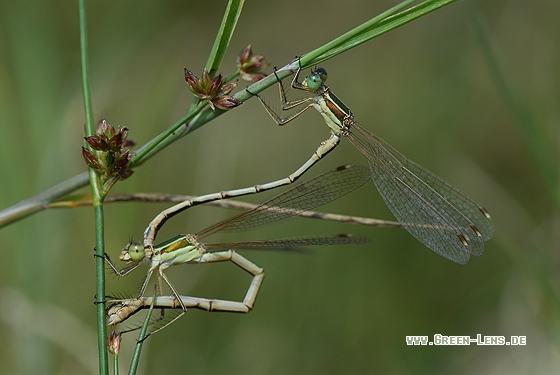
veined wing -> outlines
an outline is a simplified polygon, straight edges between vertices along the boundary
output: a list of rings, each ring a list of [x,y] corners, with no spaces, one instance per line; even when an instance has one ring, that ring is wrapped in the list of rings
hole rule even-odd
[[[275,250],[297,250],[296,248],[307,246],[320,245],[338,245],[357,244],[370,242],[371,239],[363,237],[357,237],[350,234],[336,234],[338,235],[326,236],[309,236],[267,240],[262,240],[239,242],[235,242],[215,244],[204,244],[205,250],[238,249],[252,249]]]
[[[274,222],[316,208],[339,198],[356,189],[368,181],[371,173],[367,167],[346,165],[302,183],[268,200],[255,208],[218,223],[196,234],[196,238],[200,239],[217,232],[252,228],[257,226]]]
[[[366,157],[370,166],[374,183],[385,202],[397,219],[416,239],[440,255],[455,262],[463,264],[468,262],[470,255],[481,255],[484,250],[484,241],[490,239],[493,233],[493,225],[489,213],[469,197],[439,177],[406,157],[385,141],[355,122],[351,126],[347,135],[350,140]]]

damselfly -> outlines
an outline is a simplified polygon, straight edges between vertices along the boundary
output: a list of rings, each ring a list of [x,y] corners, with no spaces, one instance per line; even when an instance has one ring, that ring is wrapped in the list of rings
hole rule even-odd
[[[381,196],[397,220],[419,241],[438,254],[448,259],[461,264],[467,263],[471,255],[480,256],[484,250],[484,242],[489,240],[493,234],[493,224],[489,212],[469,197],[442,179],[418,164],[410,160],[384,140],[357,123],[352,112],[326,85],[327,73],[323,68],[314,69],[299,83],[300,65],[291,83],[291,88],[308,92],[314,96],[288,102],[282,81],[278,77],[282,109],[287,110],[304,105],[303,109],[284,118],[277,113],[257,95],[266,110],[279,125],[283,125],[293,120],[310,108],[315,108],[331,130],[330,142],[326,143],[333,146],[326,153],[336,146],[340,137],[346,137],[366,158],[370,167],[372,178]]]
[[[278,180],[263,184],[256,185],[245,188],[238,189],[213,193],[186,200],[175,205],[159,213],[149,224],[144,233],[144,239],[143,246],[146,248],[152,248],[158,231],[168,219],[176,215],[193,206],[223,199],[253,194],[272,189],[293,183],[325,155],[339,143],[339,136],[334,135],[322,142],[309,159],[299,168],[287,177]]]
[[[199,242],[208,236],[219,232],[251,228],[274,222],[323,205],[341,197],[367,182],[371,173],[368,168],[359,166],[343,166],[296,186],[270,199],[253,209],[213,225],[195,234],[178,235],[154,247],[145,247],[137,242],[132,242],[121,252],[120,259],[129,264],[121,270],[117,268],[106,254],[106,261],[119,276],[126,275],[143,263],[150,263],[150,267],[137,298],[142,298],[153,272],[157,270],[158,276],[159,290],[162,291],[164,282],[169,288],[182,309],[182,313],[154,332],[159,331],[179,318],[185,313],[187,308],[177,291],[163,271],[171,266],[188,263],[192,264],[231,261],[254,277],[243,301],[244,302],[224,301],[215,304],[214,309],[225,311],[247,312],[251,310],[264,277],[264,270],[233,250],[236,249],[259,248],[266,249],[281,249],[315,245],[355,244],[369,241],[369,239],[344,235],[293,238],[213,244]]]

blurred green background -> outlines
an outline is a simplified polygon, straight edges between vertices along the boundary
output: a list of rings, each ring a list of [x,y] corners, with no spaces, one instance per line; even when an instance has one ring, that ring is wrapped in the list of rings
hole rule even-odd
[[[512,374],[557,373],[560,367],[559,280],[559,210],[546,184],[543,176],[527,141],[532,136],[522,129],[498,88],[472,26],[476,16],[486,24],[535,127],[557,148],[559,139],[560,3],[552,0],[512,1],[461,0],[324,63],[332,90],[354,111],[357,120],[409,156],[466,192],[492,213],[496,231],[483,256],[462,267],[433,254],[403,230],[353,226],[298,218],[246,233],[244,239],[350,232],[370,237],[373,243],[357,246],[315,248],[312,255],[253,252],[245,254],[268,273],[252,314],[221,314],[192,310],[169,328],[146,341],[139,373],[242,374],[466,374],[475,373]],[[6,208],[86,169],[81,154],[84,118],[80,81],[77,3],[73,1],[1,2],[0,10],[0,208]],[[94,229],[92,208],[47,210],[1,229],[0,298],[0,374],[92,374],[97,372],[94,295]],[[130,129],[130,138],[142,145],[187,113],[192,97],[183,79],[183,66],[201,74],[227,2],[163,1],[155,2],[97,1],[88,3],[92,93],[95,117]],[[115,188],[114,192],[161,192],[196,195],[262,183],[288,175],[305,161],[329,132],[314,110],[282,128],[275,125],[256,100],[251,100],[161,152]],[[397,3],[393,1],[284,1],[278,2],[247,1],[221,71],[226,75],[234,72],[237,53],[249,43],[273,65],[283,66],[296,55],[310,51]],[[176,267],[167,273],[182,294],[202,297],[242,299],[251,278],[230,264]],[[106,205],[106,248],[115,259],[130,237],[139,239],[147,223],[168,204],[127,203]],[[527,336],[527,346],[406,346],[405,336],[437,334]],[[324,208],[330,212],[392,219],[371,182],[356,192]],[[169,221],[158,237],[160,241],[178,233],[195,232],[235,212],[199,206]],[[366,164],[362,155],[345,141],[307,174],[307,178],[345,163]],[[123,279],[108,278],[107,291],[135,294],[145,272],[140,270]],[[133,333],[123,341],[121,364],[125,368],[136,337]],[[277,103],[277,88],[262,93],[269,103]],[[244,199],[257,203],[272,195],[261,195]]]

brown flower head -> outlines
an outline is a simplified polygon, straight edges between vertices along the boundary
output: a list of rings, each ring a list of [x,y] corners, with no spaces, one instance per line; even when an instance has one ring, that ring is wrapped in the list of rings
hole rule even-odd
[[[233,89],[237,86],[237,83],[233,83],[225,84],[226,79],[220,74],[213,78],[211,78],[207,70],[205,68],[201,79],[195,76],[192,72],[185,68],[185,80],[191,92],[200,99],[207,101],[210,106],[213,110],[216,108],[223,110],[228,110],[238,106],[243,103],[229,95]]]
[[[258,81],[266,77],[266,73],[262,72],[261,69],[269,64],[264,64],[264,56],[260,55],[252,56],[252,47],[253,46],[249,45],[242,50],[237,58],[237,66],[242,79],[249,81]]]
[[[95,170],[99,174],[103,176],[104,182],[113,179],[124,179],[128,177],[132,174],[129,163],[133,156],[128,149],[134,145],[133,141],[127,139],[128,135],[128,129],[124,127],[115,128],[103,120],[96,126],[96,134],[84,138],[93,151],[82,146],[82,154],[87,165]]]

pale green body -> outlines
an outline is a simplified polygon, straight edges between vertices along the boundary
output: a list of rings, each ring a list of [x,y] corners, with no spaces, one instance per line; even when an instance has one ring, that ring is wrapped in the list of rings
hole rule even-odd
[[[128,262],[151,262],[151,269],[155,269],[159,267],[167,268],[173,265],[188,263],[196,263],[196,260],[201,258],[202,254],[205,252],[202,245],[197,242],[192,235],[178,235],[156,246],[153,250],[144,248],[139,242],[131,242],[128,247],[123,250],[120,256],[120,260]]]

